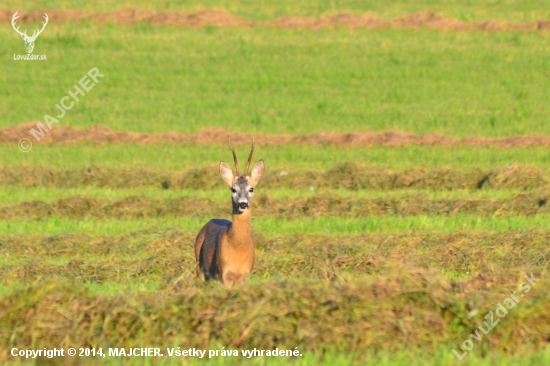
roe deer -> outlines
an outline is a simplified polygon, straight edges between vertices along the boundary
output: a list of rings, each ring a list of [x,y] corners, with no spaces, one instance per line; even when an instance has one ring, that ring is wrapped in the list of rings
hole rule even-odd
[[[206,281],[213,279],[219,279],[225,286],[230,287],[235,284],[243,285],[254,264],[254,246],[251,231],[251,205],[255,186],[264,174],[264,163],[261,159],[254,166],[249,176],[248,172],[254,149],[254,140],[253,142],[244,174],[240,175],[239,168],[235,151],[229,139],[236,169],[236,176],[234,176],[231,168],[224,162],[220,161],[219,172],[221,177],[230,189],[232,193],[232,221],[220,219],[212,219],[201,229],[195,241],[195,251],[197,263],[197,275],[203,274]]]

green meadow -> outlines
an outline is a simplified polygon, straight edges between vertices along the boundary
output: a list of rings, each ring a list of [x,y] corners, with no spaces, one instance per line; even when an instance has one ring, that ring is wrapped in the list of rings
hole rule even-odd
[[[414,146],[393,148],[387,147],[357,148],[345,148],[329,146],[316,147],[312,146],[283,145],[258,147],[254,156],[265,161],[266,167],[270,170],[310,170],[325,171],[345,162],[352,162],[368,169],[399,171],[416,168],[469,170],[476,169],[502,169],[516,166],[539,168],[546,170],[550,168],[550,152],[545,148],[513,148],[505,149],[489,147],[424,147]],[[30,152],[20,154],[15,145],[7,144],[0,146],[0,162],[5,167],[24,167],[28,169],[40,167],[49,167],[57,169],[74,169],[86,167],[107,167],[117,169],[145,169],[158,172],[167,171],[182,171],[208,167],[211,171],[217,172],[219,161],[233,163],[231,152],[227,146],[219,145],[187,145],[155,144],[149,145],[125,144],[92,145],[85,143],[76,145],[46,146],[35,142]],[[237,155],[244,161],[250,145],[236,145]]]
[[[356,147],[298,144],[256,146],[253,160],[264,159],[267,171],[255,192],[252,227],[256,251],[256,265],[245,287],[229,289],[196,277],[193,244],[198,231],[211,217],[231,219],[230,193],[217,173],[220,159],[233,165],[229,146],[212,143],[199,144],[77,143],[64,145],[37,143],[25,154],[12,143],[0,143],[0,330],[0,362],[4,364],[64,364],[68,359],[24,359],[10,357],[10,349],[148,347],[215,350],[300,349],[301,357],[125,358],[74,358],[74,364],[189,365],[316,365],[541,365],[550,362],[549,280],[550,248],[550,152],[547,147],[389,146]],[[47,53],[48,61],[14,61],[12,55],[25,53],[23,43],[7,22],[0,24],[0,128],[9,128],[57,114],[56,105],[93,66],[106,76],[52,128],[63,126],[84,129],[97,125],[137,133],[197,133],[207,128],[221,128],[231,132],[269,135],[398,130],[422,135],[436,133],[456,138],[548,135],[550,57],[548,32],[468,32],[417,30],[294,30],[265,27],[189,29],[142,24],[125,26],[84,22],[50,23],[36,42],[35,54]],[[247,1],[222,3],[214,1],[126,2],[38,1],[31,4],[8,0],[1,9],[66,9],[104,12],[124,9],[193,11],[203,9],[224,9],[247,20],[266,21],[282,16],[317,17],[342,11],[391,18],[430,10],[461,21],[495,20],[524,22],[550,18],[550,7],[540,1],[447,1],[337,2]],[[520,293],[525,274],[540,279],[494,328],[478,341],[469,336],[486,320],[485,316],[513,293]],[[450,350],[463,352],[468,338],[474,346],[461,362]],[[235,147],[243,165],[250,146],[238,143]]]
[[[372,15],[377,15],[384,18],[391,18],[405,16],[417,12],[435,12],[451,18],[463,21],[478,21],[497,20],[515,22],[527,22],[550,18],[550,14],[546,1],[528,0],[519,2],[512,0],[483,0],[479,1],[437,0],[418,0],[408,1],[400,0],[388,2],[383,2],[371,0],[362,1],[354,0],[323,0],[314,2],[285,0],[278,1],[262,0],[255,1],[249,0],[220,2],[216,0],[174,0],[167,2],[150,2],[142,0],[134,1],[108,1],[102,0],[91,2],[80,0],[73,1],[63,0],[39,0],[29,4],[21,0],[5,0],[3,8],[8,9],[23,9],[27,10],[60,9],[82,10],[92,12],[109,12],[125,9],[154,10],[163,11],[194,11],[208,9],[224,9],[235,15],[247,20],[264,21],[272,20],[278,17],[285,16],[315,17],[345,11],[361,14]]]
[[[548,84],[544,81],[550,71],[548,34],[535,32],[517,33],[447,32],[392,30],[351,31],[344,29],[313,31],[280,30],[267,28],[253,29],[183,29],[143,25],[98,27],[93,24],[79,23],[54,25],[37,40],[36,51],[48,54],[47,62],[15,62],[12,55],[24,52],[23,43],[7,23],[1,26],[0,33],[5,41],[1,46],[0,104],[6,127],[60,113],[55,106],[91,68],[96,67],[105,75],[81,101],[60,120],[59,125],[84,128],[100,124],[121,131],[195,133],[207,127],[223,128],[232,131],[269,134],[302,134],[325,131],[340,132],[363,130],[379,131],[394,129],[420,134],[437,133],[458,137],[471,136],[500,137],[521,134],[548,134]]]
[[[440,217],[418,216],[420,217],[370,217],[366,219],[341,219],[334,217],[294,220],[283,220],[272,218],[254,220],[254,227],[265,236],[272,238],[282,231],[286,234],[319,234],[336,236],[340,235],[357,235],[363,233],[402,233],[417,229],[423,231],[432,232],[453,233],[459,231],[484,231],[537,230],[550,230],[547,216],[542,216],[535,218],[518,217],[494,218],[459,216],[450,218]],[[104,222],[93,220],[80,220],[76,221],[58,218],[42,221],[24,221],[2,222],[0,229],[4,234],[11,234],[40,233],[44,235],[60,235],[68,232],[98,234],[103,233],[112,235],[117,234],[126,234],[142,230],[154,228],[178,228],[188,231],[198,231],[207,220],[196,218],[189,218],[185,220],[178,218],[135,220],[111,220]]]

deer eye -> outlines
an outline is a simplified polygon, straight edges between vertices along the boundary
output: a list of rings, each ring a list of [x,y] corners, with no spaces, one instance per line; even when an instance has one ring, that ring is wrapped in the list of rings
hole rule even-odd
[[[254,188],[250,188],[249,191],[251,193],[255,192],[254,191]]]
[[[232,193],[236,193],[237,191],[233,188],[231,188]]]

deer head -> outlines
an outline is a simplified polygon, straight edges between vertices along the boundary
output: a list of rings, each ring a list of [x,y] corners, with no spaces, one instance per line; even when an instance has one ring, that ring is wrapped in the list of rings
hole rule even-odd
[[[27,36],[26,30],[22,33],[16,25],[15,20],[19,18],[18,16],[18,10],[13,15],[11,23],[13,28],[21,37],[24,41],[26,50],[29,55],[33,51],[36,39],[45,28],[48,22],[48,17],[46,13],[44,17],[46,21],[43,24],[42,29],[39,31],[34,30],[32,36]]]
[[[252,169],[250,176],[248,173],[254,149],[254,140],[253,140],[245,171],[241,176],[235,151],[229,138],[229,142],[232,152],[236,169],[236,176],[234,176],[231,168],[224,161],[220,162],[220,175],[232,192],[233,210],[233,214],[240,214],[246,212],[250,207],[254,194],[254,188],[263,175],[264,173],[264,166],[263,159],[257,162]]]

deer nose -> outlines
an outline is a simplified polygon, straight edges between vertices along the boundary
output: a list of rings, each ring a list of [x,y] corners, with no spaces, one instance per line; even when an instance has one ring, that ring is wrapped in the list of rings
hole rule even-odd
[[[239,203],[239,208],[243,209],[247,209],[248,207],[248,203],[246,202],[243,202]]]

